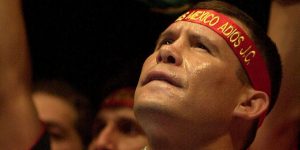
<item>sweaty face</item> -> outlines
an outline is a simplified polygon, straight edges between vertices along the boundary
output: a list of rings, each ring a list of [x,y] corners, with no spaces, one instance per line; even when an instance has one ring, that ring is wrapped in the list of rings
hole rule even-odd
[[[33,99],[38,112],[40,118],[45,124],[49,134],[50,134],[51,150],[79,150],[84,149],[78,133],[75,128],[75,123],[77,116],[75,109],[69,104],[62,99],[58,97],[50,95],[43,93],[36,93],[33,95]]]
[[[145,60],[135,94],[135,104],[134,109],[138,120],[147,133],[159,131],[161,135],[169,130],[174,134],[180,133],[185,134],[200,132],[200,135],[207,135],[211,133],[216,133],[221,134],[232,118],[231,114],[237,104],[243,86],[237,76],[237,71],[240,66],[238,60],[223,38],[213,31],[205,26],[188,22],[180,21],[172,24],[162,33],[158,40],[154,53]],[[222,124],[223,128],[219,128],[220,124]],[[204,129],[199,132],[199,128]]]
[[[93,140],[89,146],[89,150],[140,150],[147,144],[147,140],[144,133],[140,127],[137,123],[133,113],[132,109],[125,107],[120,107],[116,108],[105,108],[98,112],[93,128]]]

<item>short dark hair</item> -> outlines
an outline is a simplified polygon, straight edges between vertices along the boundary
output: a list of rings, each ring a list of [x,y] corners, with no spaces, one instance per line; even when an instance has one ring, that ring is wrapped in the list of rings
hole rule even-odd
[[[35,93],[39,92],[44,93],[62,98],[63,100],[69,104],[74,108],[75,108],[77,114],[77,118],[74,125],[77,132],[78,132],[83,144],[86,146],[89,144],[90,138],[90,134],[89,130],[91,126],[92,120],[92,113],[90,109],[91,108],[90,103],[86,96],[85,96],[76,89],[69,84],[67,81],[55,79],[51,79],[47,80],[44,80],[36,81],[33,86],[33,93]]]

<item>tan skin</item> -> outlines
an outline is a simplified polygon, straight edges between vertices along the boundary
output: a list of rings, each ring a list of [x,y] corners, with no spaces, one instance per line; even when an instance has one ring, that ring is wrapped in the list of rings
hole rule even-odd
[[[96,120],[94,124],[94,130],[95,134],[93,139],[89,146],[89,150],[141,150],[147,143],[147,139],[144,133],[141,128],[138,124],[134,116],[132,108],[123,107],[111,108],[107,107],[109,108],[104,108],[99,111],[97,115]]]
[[[51,149],[54,150],[83,150],[83,145],[75,126],[75,123],[78,118],[78,115],[74,107],[63,99],[59,97],[51,95],[42,92],[38,92],[33,94],[33,99],[39,115],[39,117],[45,124],[50,135]]]
[[[31,80],[29,59],[28,54],[26,34],[24,24],[21,8],[21,0],[0,0],[0,73],[0,126],[1,131],[0,144],[0,149],[30,149],[41,133],[42,129],[42,126],[38,119],[37,113],[31,100],[30,86]]]
[[[250,120],[256,118],[265,110],[268,105],[268,98],[264,92],[256,91],[249,87],[242,84],[236,75],[236,71],[240,66],[236,57],[223,38],[213,31],[206,27],[198,24],[187,22],[177,22],[170,25],[161,35],[158,41],[154,53],[148,57],[144,63],[135,94],[135,115],[149,137],[150,147],[155,150],[166,149],[164,150],[195,149],[240,149],[242,144],[237,141],[231,136],[230,129],[235,124],[236,118],[243,120]]]

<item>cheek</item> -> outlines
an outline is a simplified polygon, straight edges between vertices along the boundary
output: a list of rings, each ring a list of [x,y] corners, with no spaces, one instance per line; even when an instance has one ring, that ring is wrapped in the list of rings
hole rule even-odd
[[[191,90],[197,90],[201,91],[203,90],[207,90],[216,85],[220,83],[217,82],[221,82],[223,78],[223,75],[221,74],[222,70],[222,67],[220,67],[214,63],[210,62],[203,62],[199,63],[195,63],[198,65],[194,65],[188,68],[188,78],[190,85]]]
[[[187,114],[189,114],[191,120],[197,124],[201,124],[205,126],[209,127],[213,124],[223,124],[228,123],[228,120],[230,120],[232,111],[234,110],[237,100],[238,86],[233,88],[228,86],[235,85],[234,74],[231,69],[224,69],[223,65],[219,66],[214,64],[204,63],[198,67],[189,74],[189,87],[186,100],[188,100],[188,103],[185,103],[185,108]]]
[[[194,105],[201,106],[211,106],[213,107],[219,104],[222,105],[231,105],[227,101],[235,96],[239,87],[239,82],[237,78],[233,69],[228,66],[218,63],[212,63],[206,62],[208,63],[202,63],[195,68],[189,72],[189,88],[188,93],[190,99],[196,99],[191,103],[198,103]]]
[[[214,92],[222,93],[222,91],[227,90],[229,85],[235,85],[235,82],[239,82],[235,72],[233,68],[232,67],[228,65],[222,64],[222,62],[201,62],[203,63],[198,63],[197,67],[191,67],[188,72],[189,77],[188,77],[190,85],[192,90],[203,91],[207,93]]]

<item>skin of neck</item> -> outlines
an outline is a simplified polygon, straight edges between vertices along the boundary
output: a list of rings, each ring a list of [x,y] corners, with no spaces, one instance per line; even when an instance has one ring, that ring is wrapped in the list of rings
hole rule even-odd
[[[173,122],[171,127],[170,124],[170,120],[166,119],[159,120],[157,116],[155,120],[150,120],[143,122],[142,126],[145,127],[145,123],[146,125],[145,132],[148,138],[149,142],[147,149],[156,150],[172,150],[193,149],[198,150],[215,149],[219,149],[228,150],[239,149],[237,150],[243,149],[246,142],[247,133],[251,127],[251,122],[243,120],[240,119],[234,120],[234,123],[222,127],[224,132],[212,133],[212,132],[216,130],[211,130],[211,133],[206,132],[205,133],[200,130],[199,131],[199,127],[193,127],[193,125],[186,123],[181,123],[183,124],[177,123],[181,121]],[[158,122],[161,124],[153,124],[153,122]]]
[[[204,143],[202,142],[198,139],[193,139],[190,137],[183,137],[182,136],[181,141],[177,142],[179,140],[173,140],[172,137],[150,137],[149,140],[149,144],[148,148],[152,150],[179,150],[186,149],[205,150],[218,149],[231,150],[235,149],[233,144],[232,139],[230,136],[230,134],[227,134],[225,135],[213,140],[209,143]],[[186,140],[189,139],[189,141]]]
[[[155,117],[155,115],[151,115],[154,117],[149,119],[148,115],[148,119],[143,121],[142,125],[148,138],[149,144],[147,147],[147,150],[180,150],[185,149],[204,150],[208,149],[237,150],[248,149],[244,146],[247,142],[249,132],[252,127],[252,121],[239,118],[235,118],[227,125],[218,126],[224,129],[211,130],[211,132],[204,132],[200,130],[199,126],[195,126],[190,123],[183,122],[185,123],[179,123],[178,119],[176,122],[170,118],[163,118]],[[154,122],[159,122],[159,124],[153,123]],[[211,127],[215,129],[217,127]],[[203,127],[202,130],[206,130]],[[173,124],[172,126],[169,124]]]

